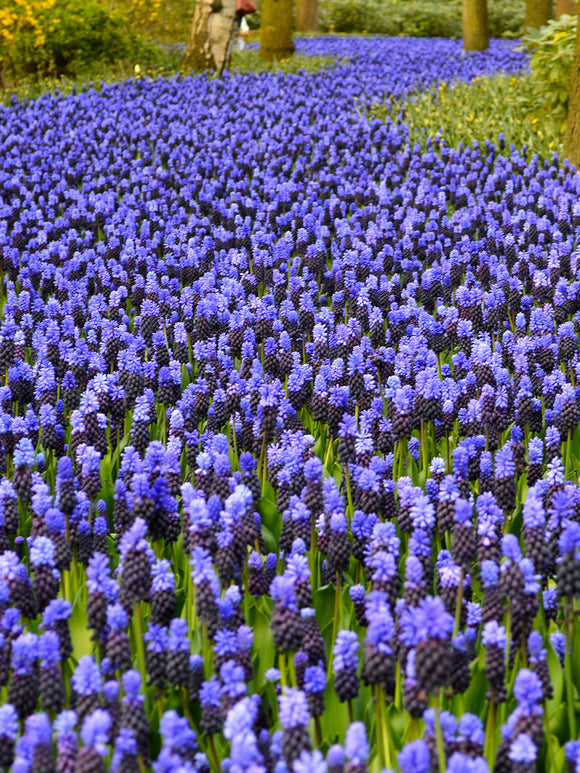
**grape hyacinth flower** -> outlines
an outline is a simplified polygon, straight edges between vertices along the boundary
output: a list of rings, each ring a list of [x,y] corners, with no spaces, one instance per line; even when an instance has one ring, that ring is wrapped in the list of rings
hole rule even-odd
[[[353,632],[348,630],[339,630],[333,646],[333,660],[332,664],[335,675],[334,686],[338,697],[341,702],[351,701],[358,696],[360,686],[357,672],[358,666],[358,652],[359,644],[357,635]]]
[[[291,768],[295,760],[300,757],[303,750],[310,751],[312,747],[310,738],[307,728],[310,718],[307,699],[304,692],[296,689],[288,689],[279,697],[279,716],[284,732],[282,739],[282,752],[287,765]]]

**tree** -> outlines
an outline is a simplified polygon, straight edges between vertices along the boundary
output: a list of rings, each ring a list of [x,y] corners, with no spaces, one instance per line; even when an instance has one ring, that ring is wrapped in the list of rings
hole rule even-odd
[[[319,17],[318,0],[296,0],[296,30],[299,32],[315,32],[319,30]]]
[[[195,9],[190,40],[185,59],[185,67],[197,71],[214,70],[220,73],[229,66],[236,11],[236,0],[196,0]]]
[[[526,0],[525,29],[530,28],[539,29],[547,23],[553,15],[553,0]]]
[[[556,0],[556,18],[559,19],[564,14],[572,15],[577,13],[577,9],[575,0]]]
[[[569,158],[570,162],[580,166],[580,23],[577,27],[574,56],[571,71],[569,93],[569,101],[566,132],[564,144],[564,156]]]
[[[293,22],[293,0],[263,0],[260,39],[260,56],[263,61],[272,61],[287,58],[294,52],[294,46],[292,38]]]
[[[480,51],[489,47],[488,17],[487,10],[487,0],[463,0],[462,9],[462,15],[464,47],[465,51]]]

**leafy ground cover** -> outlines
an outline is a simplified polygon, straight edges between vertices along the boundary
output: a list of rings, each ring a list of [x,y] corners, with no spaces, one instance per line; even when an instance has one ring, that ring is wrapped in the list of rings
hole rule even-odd
[[[578,176],[557,157],[542,163],[492,137],[478,146],[453,148],[442,138],[415,142],[399,118],[368,118],[367,107],[422,89],[525,68],[528,60],[510,44],[494,43],[487,53],[462,56],[460,43],[440,40],[310,40],[302,44],[302,54],[349,59],[310,73],[247,73],[223,78],[135,79],[71,95],[53,94],[0,109],[1,270],[0,387],[0,766],[20,771],[289,771],[566,771],[578,766],[580,538],[578,359]]]
[[[550,160],[555,152],[561,155],[563,151],[562,118],[552,110],[546,110],[542,103],[543,93],[538,97],[538,78],[527,72],[510,75],[502,74],[479,77],[470,82],[441,83],[435,87],[397,100],[387,99],[385,103],[372,106],[368,114],[383,121],[387,114],[393,120],[399,118],[408,125],[410,142],[418,141],[423,147],[434,137],[444,138],[452,146],[479,144],[484,146],[493,138],[501,137],[507,146],[524,147],[531,156],[538,154],[541,160]]]

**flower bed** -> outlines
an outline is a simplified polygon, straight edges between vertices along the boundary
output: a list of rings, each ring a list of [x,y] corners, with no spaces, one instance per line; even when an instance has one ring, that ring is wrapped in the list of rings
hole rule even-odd
[[[493,137],[479,147],[451,148],[441,139],[411,145],[402,122],[368,120],[358,107],[448,81],[525,68],[526,60],[509,45],[495,43],[486,54],[462,56],[459,43],[440,40],[307,40],[303,52],[349,59],[315,73],[135,80],[70,96],[52,95],[0,111],[0,252],[3,283],[0,340],[0,614],[0,767],[23,771],[229,771],[480,771],[575,770],[580,754],[576,739],[579,635],[575,612],[580,589],[580,516],[577,376],[579,179],[565,161],[541,164]]]

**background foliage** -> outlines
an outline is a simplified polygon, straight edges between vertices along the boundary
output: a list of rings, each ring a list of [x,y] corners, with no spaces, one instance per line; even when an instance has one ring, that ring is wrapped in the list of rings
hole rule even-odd
[[[121,75],[130,74],[135,64],[158,74],[177,64],[179,49],[175,47],[188,39],[195,0],[0,0],[0,85],[5,85],[25,76],[55,76],[99,73],[103,65],[124,64]],[[321,32],[381,34],[399,36],[461,37],[461,0],[408,0],[403,3],[393,0],[320,0]],[[489,0],[490,29],[492,37],[517,37],[522,34],[525,0]],[[247,19],[252,29],[260,26],[260,8]]]
[[[534,112],[537,88],[534,76],[529,72],[523,76],[503,75],[477,78],[469,84],[462,82],[441,84],[437,88],[417,94],[404,101],[392,101],[384,105],[374,105],[370,112],[371,117],[401,119],[409,125],[409,140],[426,146],[428,139],[440,135],[451,147],[470,146],[476,141],[482,148],[488,140],[497,146],[502,134],[506,149],[513,145],[518,148],[527,147],[529,157],[537,153],[541,159],[550,160],[554,152],[562,153],[561,122],[556,117],[547,115],[541,120]]]
[[[577,22],[577,17],[565,15],[558,21],[552,20],[540,30],[533,30],[523,39],[533,50],[530,65],[532,70],[534,87],[531,96],[533,114],[540,120],[550,119],[558,123],[563,136],[566,129],[566,117],[568,110],[570,71],[573,61]]]

